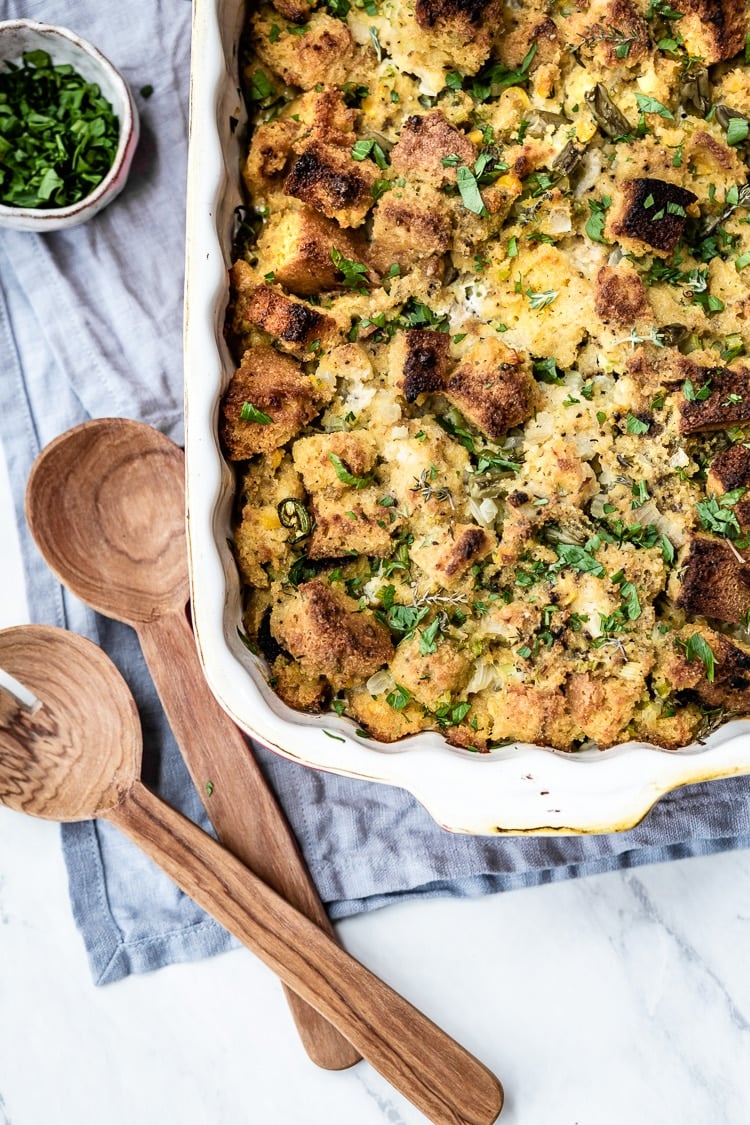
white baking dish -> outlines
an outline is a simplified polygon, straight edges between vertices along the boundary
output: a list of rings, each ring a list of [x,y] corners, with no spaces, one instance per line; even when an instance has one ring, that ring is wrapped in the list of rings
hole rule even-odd
[[[714,733],[705,744],[674,754],[634,742],[605,751],[567,755],[528,745],[514,745],[485,756],[450,748],[438,734],[422,733],[391,746],[360,738],[351,720],[301,714],[285,706],[266,683],[261,666],[240,640],[241,609],[239,581],[229,545],[235,480],[221,453],[217,436],[218,403],[233,370],[222,332],[228,292],[227,273],[234,208],[241,203],[239,171],[240,149],[231,121],[243,118],[237,82],[237,44],[244,8],[244,0],[194,0],[190,151],[188,181],[185,350],[188,535],[195,630],[206,677],[219,702],[242,728],[281,755],[306,765],[355,777],[400,786],[412,792],[446,829],[469,833],[600,833],[626,829],[637,823],[663,793],[685,784],[750,772],[750,720],[733,721]]]

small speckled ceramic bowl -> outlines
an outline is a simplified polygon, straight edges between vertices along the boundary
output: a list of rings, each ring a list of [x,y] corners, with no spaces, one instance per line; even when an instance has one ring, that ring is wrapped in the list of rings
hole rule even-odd
[[[91,193],[77,203],[57,208],[25,208],[0,205],[0,227],[43,233],[75,226],[94,216],[117,196],[126,182],[139,136],[139,125],[137,111],[128,85],[112,63],[95,47],[67,29],[30,20],[0,21],[0,68],[7,61],[17,62],[25,52],[42,49],[47,52],[55,64],[68,63],[89,82],[96,83],[118,117],[120,126],[119,142],[112,166],[104,178]]]

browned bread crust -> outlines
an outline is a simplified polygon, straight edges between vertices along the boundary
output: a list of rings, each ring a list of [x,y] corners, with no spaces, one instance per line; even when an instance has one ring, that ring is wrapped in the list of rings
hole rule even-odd
[[[682,576],[675,598],[675,604],[691,615],[711,618],[731,624],[737,624],[745,619],[750,607],[750,566],[738,558],[736,553],[726,540],[707,535],[696,535],[689,544],[686,555],[681,564]]]
[[[325,675],[334,684],[341,687],[367,678],[392,659],[394,651],[389,632],[368,610],[362,611],[355,600],[333,589],[325,582],[316,579],[301,585],[295,595],[286,598],[274,607],[271,628],[283,646],[305,667]]]
[[[318,412],[326,396],[311,378],[306,376],[301,366],[290,357],[281,355],[271,347],[259,346],[247,350],[222,399],[220,433],[229,460],[244,460],[259,454],[268,453],[284,445]],[[272,420],[265,424],[243,420],[241,416],[245,402],[269,416]]]

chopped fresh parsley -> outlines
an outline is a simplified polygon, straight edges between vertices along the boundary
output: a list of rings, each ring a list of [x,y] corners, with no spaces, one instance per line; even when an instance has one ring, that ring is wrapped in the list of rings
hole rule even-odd
[[[646,481],[641,480],[632,483],[631,492],[634,498],[631,502],[631,509],[635,510],[641,507],[650,499],[650,495]]]
[[[413,636],[417,626],[427,615],[430,607],[424,606],[407,606],[393,603],[387,610],[385,620],[390,629],[398,633],[402,633],[407,638]]]
[[[509,68],[500,62],[490,62],[474,76],[466,77],[462,76],[456,71],[449,72],[446,78],[446,84],[453,90],[466,89],[476,101],[483,102],[492,97],[498,97],[507,87],[524,85],[529,80],[529,69],[537,51],[537,44],[534,42],[518,68]]]
[[[358,490],[369,486],[372,482],[372,478],[365,478],[354,475],[349,472],[339,457],[334,452],[329,452],[329,459],[333,465],[338,479],[344,483]]]
[[[697,391],[690,379],[686,379],[682,388],[684,397],[688,401],[704,401],[709,398],[712,392],[712,382],[710,376],[703,385]]]
[[[690,663],[696,659],[702,662],[705,669],[708,682],[714,682],[715,669],[717,662],[713,651],[701,633],[694,633],[685,642],[678,638],[678,643],[685,648],[687,658]]]
[[[606,218],[606,213],[612,203],[612,198],[607,195],[603,195],[601,200],[589,200],[588,205],[591,213],[585,225],[585,230],[588,236],[594,241],[606,244],[603,234]]]
[[[740,536],[741,530],[734,507],[744,494],[746,489],[742,487],[726,493],[720,497],[712,496],[696,504],[696,509],[703,527],[725,538],[735,539]]]
[[[386,695],[386,701],[395,711],[402,711],[408,705],[411,700],[411,693],[405,688],[397,684],[395,689]]]
[[[441,631],[442,623],[440,617],[436,617],[431,624],[419,632],[419,651],[421,655],[428,655],[437,652],[437,638]]]
[[[533,361],[533,373],[536,378],[544,383],[556,385],[563,385],[564,379],[560,376],[555,358],[551,357],[547,357]]]
[[[98,85],[89,82],[68,63],[54,64],[49,54],[41,49],[23,53],[21,64],[6,62],[7,73],[0,74],[0,203],[7,206],[29,208],[62,208],[78,202],[90,194],[104,178],[112,166],[119,140],[119,122],[111,105],[102,94]]]
[[[485,207],[475,173],[465,165],[460,165],[456,170],[457,185],[464,207],[475,214],[480,215],[485,211]]]
[[[273,417],[261,410],[246,400],[242,405],[240,413],[240,421],[251,422],[260,425],[267,425],[273,422]]]
[[[589,551],[575,544],[556,543],[555,548],[558,558],[558,562],[552,565],[551,571],[559,570],[564,566],[569,566],[581,572],[590,573],[596,577],[601,578],[605,577],[606,572],[602,564]]]
[[[672,112],[659,101],[653,97],[640,93],[635,94],[637,104],[639,109],[643,113],[654,113],[667,120],[674,120],[674,116]]]
[[[726,134],[726,140],[728,145],[733,146],[739,145],[747,139],[750,132],[750,121],[741,117],[731,117],[728,123]]]
[[[366,138],[362,138],[356,141],[351,151],[352,158],[358,161],[362,161],[368,157],[372,158],[382,171],[388,166],[388,159],[383,149],[379,143],[373,139]]]
[[[630,434],[641,435],[647,433],[650,427],[650,423],[643,421],[631,413],[628,413],[626,417],[626,431]]]
[[[342,275],[343,284],[347,287],[361,292],[366,291],[369,270],[367,266],[362,263],[347,259],[335,246],[331,248],[331,258],[335,267]]]

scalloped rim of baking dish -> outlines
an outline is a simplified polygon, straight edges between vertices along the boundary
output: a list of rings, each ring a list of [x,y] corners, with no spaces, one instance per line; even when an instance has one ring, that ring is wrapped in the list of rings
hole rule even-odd
[[[410,791],[445,829],[472,834],[604,833],[629,829],[639,822],[663,794],[683,785],[750,772],[750,720],[742,719],[725,724],[702,744],[673,754],[638,742],[607,749],[566,754],[520,743],[483,755],[452,748],[437,733],[421,733],[391,745],[362,738],[351,720],[331,714],[312,716],[289,709],[266,683],[261,664],[240,640],[241,600],[239,579],[229,544],[235,487],[232,472],[222,456],[217,434],[219,400],[234,368],[223,338],[229,247],[234,208],[241,202],[239,183],[240,146],[229,119],[244,120],[237,81],[237,45],[244,3],[240,0],[194,0],[187,211],[185,314],[185,388],[187,523],[193,617],[199,653],[209,686],[224,709],[243,730],[279,754],[298,763],[358,779],[395,785]]]

